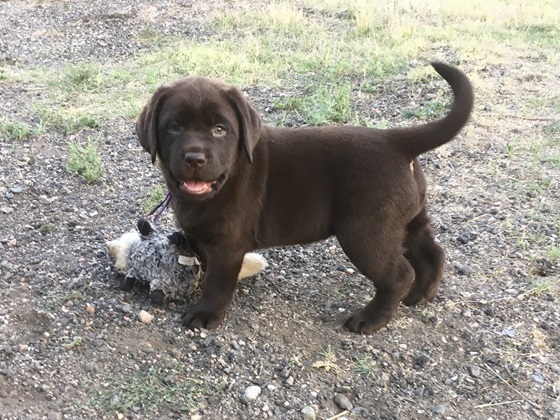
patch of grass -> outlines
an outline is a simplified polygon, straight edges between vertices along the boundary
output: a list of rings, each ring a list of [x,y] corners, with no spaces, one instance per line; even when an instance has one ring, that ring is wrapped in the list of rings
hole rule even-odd
[[[31,136],[33,133],[32,129],[26,124],[21,122],[5,118],[1,118],[0,121],[0,139],[3,138],[9,141],[21,141]]]
[[[376,368],[376,363],[369,355],[364,357],[355,357],[356,364],[354,369],[356,373],[368,377],[372,375]]]
[[[372,32],[373,28],[373,21],[374,15],[372,10],[362,9],[357,12],[355,16],[355,23],[358,34],[363,35],[368,35]]]
[[[345,123],[351,120],[353,114],[350,97],[351,88],[349,83],[343,83],[340,85],[320,85],[315,91],[300,97],[294,97],[275,105],[282,110],[286,110],[297,111],[306,124],[315,125],[323,125],[331,123]]]
[[[302,11],[297,5],[286,1],[272,2],[260,7],[256,2],[250,9],[234,11],[216,16],[213,23],[223,31],[236,31],[241,30],[253,32],[269,31],[280,34],[283,33],[290,35],[301,33],[309,23]]]
[[[46,294],[48,298],[46,300],[45,309],[49,311],[57,310],[68,301],[71,301],[75,304],[84,300],[83,290],[76,291],[69,294],[64,294],[49,292]]]
[[[141,207],[143,214],[147,214],[149,212],[158,204],[163,201],[166,195],[166,192],[163,186],[158,185],[153,187],[151,191],[148,194],[142,201]]]
[[[66,109],[62,107],[58,108],[50,108],[46,106],[35,106],[35,113],[40,122],[41,126],[47,128],[55,128],[60,129],[67,133],[72,133],[83,129],[100,127],[100,124],[98,120],[94,115],[86,113],[78,109]]]
[[[551,153],[544,156],[543,160],[546,162],[550,163],[555,167],[560,169],[560,153],[558,152],[551,152]]]
[[[332,349],[330,345],[326,349],[321,352],[322,359],[317,361],[312,364],[312,367],[319,369],[324,369],[327,371],[334,370],[335,372],[339,372],[342,370],[337,363],[337,359],[336,354]]]
[[[436,99],[417,109],[410,109],[402,111],[405,118],[415,118],[422,119],[435,118],[442,117],[450,107],[451,103]]]
[[[100,80],[100,68],[92,64],[80,64],[76,66],[69,66],[67,70],[64,74],[64,79],[67,89],[72,90],[78,89],[81,90],[90,91],[94,90],[98,87]]]
[[[135,39],[139,41],[139,42],[143,42],[153,44],[159,42],[165,38],[163,34],[154,29],[150,27],[145,27],[138,32],[135,36]]]
[[[67,350],[71,350],[75,348],[80,346],[83,342],[83,337],[79,336],[75,336],[71,341],[64,346]]]
[[[54,232],[57,228],[56,224],[50,222],[42,225],[39,230],[43,235],[49,234]]]
[[[556,259],[560,259],[560,246],[552,246],[547,252],[547,257],[554,260]]]
[[[167,407],[180,412],[186,413],[194,409],[193,395],[202,393],[209,394],[208,390],[202,386],[201,382],[187,377],[184,368],[180,366],[165,368],[151,366],[133,375],[107,376],[100,387],[94,391],[95,396],[90,403],[99,408],[110,412],[127,413],[136,407],[147,413],[156,413]]]
[[[69,156],[67,167],[68,172],[75,174],[79,174],[89,182],[97,182],[104,174],[104,167],[101,161],[98,149],[98,143],[94,141],[89,140],[85,146],[75,143],[70,143]]]
[[[558,136],[560,133],[560,121],[554,121],[550,123],[543,126],[542,129],[544,133],[550,135],[554,136]]]
[[[547,278],[549,279],[537,280],[533,280],[529,285],[528,291],[531,295],[538,296],[549,293],[557,286],[558,280],[553,278]]]

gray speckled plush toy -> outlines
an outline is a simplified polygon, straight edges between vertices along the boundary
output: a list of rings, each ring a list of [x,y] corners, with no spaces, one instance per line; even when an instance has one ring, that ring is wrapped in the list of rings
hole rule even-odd
[[[159,304],[166,298],[177,301],[194,301],[200,296],[202,288],[203,270],[194,251],[190,246],[187,238],[180,231],[169,234],[157,233],[146,219],[140,219],[137,225],[138,231],[134,230],[126,233],[119,238],[107,243],[108,252],[113,257],[115,270],[123,275],[119,285],[122,290],[131,290],[136,282],[144,282],[150,284],[150,298],[153,303]],[[266,268],[267,262],[261,255],[254,253],[246,253],[239,275],[239,279],[251,276]]]

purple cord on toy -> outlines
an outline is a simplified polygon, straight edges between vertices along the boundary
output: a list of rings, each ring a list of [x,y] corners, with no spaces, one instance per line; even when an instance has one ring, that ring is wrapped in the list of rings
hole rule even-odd
[[[161,202],[150,211],[147,216],[149,217],[151,216],[158,211],[156,215],[154,216],[153,221],[156,225],[157,223],[159,218],[168,207],[170,202],[173,197],[172,193],[168,192],[166,196],[162,202]]]

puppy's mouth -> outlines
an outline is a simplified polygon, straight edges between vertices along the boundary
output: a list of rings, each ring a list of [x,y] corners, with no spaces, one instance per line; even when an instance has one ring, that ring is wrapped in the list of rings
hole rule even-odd
[[[213,181],[189,180],[179,182],[179,187],[181,190],[189,195],[194,196],[199,198],[203,198],[209,195],[214,192],[218,191],[224,183],[227,177],[225,173]]]
[[[195,195],[204,195],[209,193],[213,190],[213,186],[216,182],[208,182],[191,180],[189,181],[185,181],[180,184],[180,189],[190,194]]]

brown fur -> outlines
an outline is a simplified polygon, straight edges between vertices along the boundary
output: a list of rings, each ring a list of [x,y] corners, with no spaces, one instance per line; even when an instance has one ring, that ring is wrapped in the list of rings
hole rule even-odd
[[[221,323],[233,295],[244,254],[257,248],[315,242],[336,235],[344,251],[359,270],[373,281],[377,293],[370,303],[350,316],[346,323],[348,330],[366,334],[372,333],[387,325],[401,300],[408,305],[428,301],[435,296],[441,279],[444,257],[442,249],[434,241],[426,208],[426,183],[416,156],[450,141],[467,122],[473,105],[472,88],[466,76],[459,70],[441,63],[433,63],[434,68],[451,84],[455,98],[450,112],[443,119],[415,127],[384,130],[349,126],[337,127],[276,128],[263,125],[257,112],[237,89],[208,78],[188,77],[159,88],[143,110],[137,122],[137,134],[142,145],[155,161],[157,157],[169,190],[174,194],[173,206],[179,225],[194,242],[207,267],[202,299],[184,314],[182,323],[191,328],[215,328]],[[206,188],[204,195],[193,192],[193,188]]]

